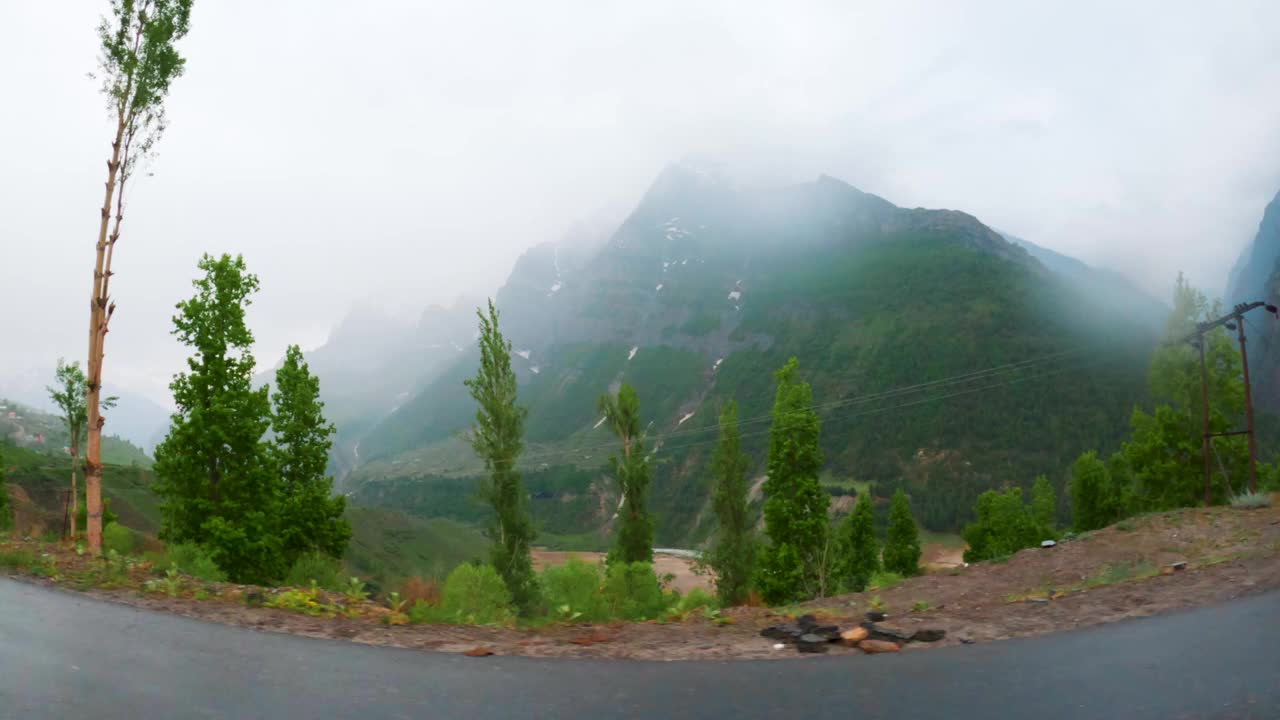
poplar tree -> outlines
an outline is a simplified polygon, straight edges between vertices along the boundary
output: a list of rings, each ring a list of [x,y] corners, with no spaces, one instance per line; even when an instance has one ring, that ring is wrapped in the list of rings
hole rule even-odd
[[[769,604],[782,604],[821,595],[825,589],[821,586],[823,556],[828,532],[827,508],[830,501],[818,482],[822,456],[819,446],[820,422],[813,408],[811,386],[799,379],[797,359],[792,357],[775,375],[777,387],[771,420],[763,512],[771,544],[762,551],[757,574],[757,585]]]
[[[303,554],[317,552],[339,559],[344,553],[351,535],[351,527],[344,518],[345,498],[331,494],[333,482],[326,472],[335,427],[324,419],[319,379],[311,374],[298,345],[288,346],[283,363],[275,373],[276,391],[272,396],[274,411],[272,418],[273,441],[270,445],[270,453],[280,485],[280,508],[277,513],[286,565],[290,567]]]
[[[623,444],[622,458],[610,457],[610,470],[619,483],[621,502],[619,513],[619,526],[614,547],[608,555],[608,562],[634,563],[639,562],[652,563],[653,552],[654,522],[648,510],[648,494],[651,470],[649,460],[645,455],[640,428],[639,396],[631,385],[623,383],[615,397],[605,394],[599,398],[598,407],[604,416],[606,423]]]
[[[78,526],[80,493],[77,483],[77,471],[80,460],[80,449],[87,422],[86,400],[87,396],[87,380],[77,361],[68,365],[60,358],[55,369],[56,385],[47,387],[50,398],[59,409],[69,437],[68,444],[71,462],[70,507],[70,538],[76,539]],[[101,398],[100,405],[104,410],[114,407],[117,399],[113,397]]]
[[[499,314],[490,299],[487,314],[478,309],[480,364],[476,377],[463,381],[478,405],[471,434],[471,443],[474,451],[483,461],[489,476],[481,485],[481,494],[495,509],[495,523],[490,533],[494,543],[491,550],[492,563],[502,577],[514,603],[524,614],[530,612],[537,603],[537,588],[531,560],[531,544],[535,534],[520,476],[515,467],[517,459],[523,449],[524,425],[528,410],[517,405],[517,381],[510,362],[511,346],[499,330]]]
[[[86,405],[87,438],[85,464],[88,551],[95,556],[101,554],[102,516],[101,485],[101,435],[104,422],[100,400],[103,373],[104,343],[115,307],[110,291],[115,247],[120,237],[126,187],[134,172],[152,153],[165,128],[165,102],[172,82],[184,73],[185,61],[173,45],[188,33],[192,0],[112,0],[110,13],[97,28],[100,44],[100,78],[114,124],[96,244],[90,308]]]
[[[842,521],[839,532],[839,555],[836,564],[838,578],[850,591],[861,592],[881,568],[881,547],[875,532],[873,502],[869,493],[861,493],[854,510]]]
[[[756,546],[749,510],[746,474],[748,461],[740,446],[736,402],[730,401],[721,413],[719,421],[719,441],[711,463],[715,482],[712,501],[718,521],[718,526],[707,554],[708,565],[715,571],[718,600],[723,607],[740,604],[746,599],[754,569]]]
[[[907,577],[919,574],[919,563],[921,556],[921,550],[918,529],[910,508],[909,499],[900,487],[895,493],[890,504],[890,511],[883,555],[883,565],[885,570]]]

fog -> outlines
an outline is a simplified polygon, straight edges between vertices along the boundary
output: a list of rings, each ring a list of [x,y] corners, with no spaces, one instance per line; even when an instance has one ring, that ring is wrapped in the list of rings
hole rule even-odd
[[[132,186],[112,286],[119,306],[107,344],[106,375],[118,385],[167,404],[166,384],[186,353],[169,334],[173,304],[188,294],[200,253],[242,253],[263,284],[250,313],[262,366],[275,362],[288,342],[314,348],[354,302],[371,302],[401,313],[496,289],[523,248],[556,238],[578,219],[622,218],[663,165],[693,154],[726,163],[745,183],[786,183],[828,173],[901,205],[960,208],[1007,232],[1132,276],[1153,293],[1164,295],[1179,268],[1215,294],[1280,184],[1279,3],[1260,2],[986,3],[714,2],[338,2],[330,0],[196,0],[190,35],[180,48],[190,61],[168,104],[170,127],[146,176]],[[111,124],[94,80],[97,22],[107,0],[9,0],[0,5],[4,153],[0,168],[0,378],[85,354],[87,299]]]

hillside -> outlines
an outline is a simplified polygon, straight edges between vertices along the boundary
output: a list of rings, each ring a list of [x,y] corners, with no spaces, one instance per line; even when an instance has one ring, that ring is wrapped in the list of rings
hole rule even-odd
[[[64,459],[69,451],[69,435],[61,418],[57,416],[8,399],[0,399],[0,438],[13,444]],[[113,434],[103,436],[102,457],[103,463],[119,465],[137,465],[148,469],[153,461],[140,446]],[[115,410],[109,412],[109,419],[114,416]]]
[[[1126,428],[1130,409],[1143,398],[1143,371],[1156,331],[1145,323],[1112,312],[1106,297],[1096,297],[965,213],[947,210],[904,209],[831,178],[786,188],[744,189],[695,168],[676,166],[666,169],[607,244],[566,282],[553,253],[533,251],[521,260],[497,298],[506,335],[513,342],[522,402],[529,407],[527,469],[546,471],[557,465],[584,469],[557,497],[595,510],[575,525],[579,532],[598,531],[610,517],[611,485],[598,472],[614,444],[595,413],[595,399],[624,380],[636,385],[659,463],[653,493],[660,544],[695,542],[706,533],[707,461],[715,435],[717,407],[732,397],[738,401],[746,448],[761,468],[774,369],[797,355],[822,415],[826,466],[835,476],[873,482],[882,494],[903,483],[913,491],[921,521],[930,529],[955,530],[982,489],[1049,473],[1060,486],[1064,467],[1083,449],[1114,447]],[[469,348],[460,360],[374,428],[361,444],[361,462],[348,483],[357,502],[386,503],[426,516],[448,514],[437,499],[404,505],[410,495],[443,493],[442,478],[473,476],[480,468],[458,436],[475,411],[460,381],[474,372],[475,356]]]
[[[1228,305],[1261,300],[1275,304],[1280,302],[1280,192],[1265,208],[1257,233],[1238,259],[1229,278],[1227,300]],[[1259,407],[1280,414],[1280,328],[1274,320],[1259,311],[1249,314],[1246,330],[1250,337],[1249,354],[1255,401]]]

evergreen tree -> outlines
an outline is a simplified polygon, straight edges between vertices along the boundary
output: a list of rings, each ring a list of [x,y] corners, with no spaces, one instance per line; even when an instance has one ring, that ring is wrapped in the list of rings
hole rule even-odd
[[[250,350],[254,339],[245,321],[245,311],[258,287],[258,277],[248,273],[242,258],[204,256],[198,266],[205,274],[193,282],[197,294],[178,304],[174,334],[195,352],[187,361],[188,371],[176,375],[170,386],[176,407],[167,436],[155,451],[156,494],[161,498],[161,537],[168,542],[205,544],[219,567],[237,582],[271,582],[287,572],[275,511],[279,508],[280,484],[263,437],[272,420],[268,388],[253,389],[254,360]]]
[[[889,522],[886,534],[883,562],[885,570],[907,577],[919,574],[919,565],[921,550],[917,525],[911,511],[908,497],[902,489],[898,489],[891,500]]]
[[[530,546],[535,534],[520,476],[515,467],[517,459],[523,449],[526,409],[517,405],[517,381],[510,362],[511,347],[499,330],[499,314],[490,299],[487,315],[478,309],[480,364],[476,377],[463,381],[478,405],[471,435],[473,451],[483,460],[489,476],[482,486],[482,494],[494,508],[496,519],[491,534],[494,543],[491,549],[491,558],[517,608],[526,615],[537,604],[537,586],[532,564]]]
[[[827,509],[829,501],[818,480],[823,457],[819,448],[820,423],[814,410],[810,386],[798,378],[798,361],[792,357],[775,375],[777,386],[771,417],[767,466],[768,477],[763,487],[765,498],[763,510],[767,531],[772,544],[763,549],[757,575],[757,584],[766,601],[776,605],[822,595],[823,557],[828,530]]]
[[[1036,479],[1033,485],[1031,499],[1031,511],[1034,519],[1046,533],[1052,533],[1056,525],[1057,500],[1052,485],[1046,476],[1040,475]]]
[[[605,394],[599,400],[598,406],[606,422],[623,443],[622,459],[610,458],[610,470],[620,485],[621,499],[619,527],[614,547],[607,558],[610,563],[618,561],[625,563],[653,562],[654,523],[648,509],[648,494],[651,470],[649,460],[645,455],[640,428],[639,399],[634,388],[623,382],[615,398]]]
[[[319,379],[311,375],[298,346],[288,346],[282,366],[276,372],[276,391],[273,395],[274,411],[272,419],[273,440],[269,448],[281,484],[280,507],[277,513],[286,567],[291,567],[301,555],[317,552],[341,559],[351,536],[351,527],[344,518],[345,498],[332,496],[332,478],[325,475],[335,427],[325,420],[319,394]]]
[[[746,598],[754,568],[756,544],[749,511],[746,475],[748,461],[740,446],[736,403],[730,400],[719,418],[720,437],[712,462],[712,470],[715,481],[713,505],[718,521],[718,527],[707,555],[709,565],[715,571],[717,595],[722,606],[730,606],[742,603]]]
[[[836,568],[839,579],[846,589],[853,592],[861,592],[881,568],[881,547],[875,531],[873,501],[868,491],[859,497],[854,510],[842,521],[839,532],[840,545]]]

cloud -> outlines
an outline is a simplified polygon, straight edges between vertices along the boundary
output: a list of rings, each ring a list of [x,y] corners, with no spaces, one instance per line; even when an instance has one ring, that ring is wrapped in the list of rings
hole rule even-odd
[[[115,282],[120,308],[108,345],[107,372],[159,398],[185,353],[167,333],[174,303],[186,295],[201,252],[242,252],[264,287],[251,312],[262,364],[270,364],[290,341],[314,347],[357,299],[409,308],[496,289],[522,248],[560,235],[574,220],[604,212],[621,218],[663,164],[693,152],[719,157],[753,181],[787,182],[829,173],[902,205],[958,208],[1037,243],[1130,273],[1162,294],[1179,268],[1216,291],[1280,182],[1280,53],[1269,30],[1280,24],[1280,6],[1270,2],[1204,3],[898,3],[869,7],[843,2],[468,3],[217,0],[197,3],[185,51],[190,71],[174,85],[167,136],[147,178],[132,189]],[[93,81],[96,21],[106,2],[71,3],[9,3],[0,8],[0,26],[17,29],[0,51],[12,102],[0,122],[10,145],[0,183],[4,205],[0,372],[83,355],[85,305],[109,126]]]

